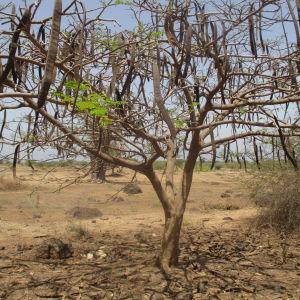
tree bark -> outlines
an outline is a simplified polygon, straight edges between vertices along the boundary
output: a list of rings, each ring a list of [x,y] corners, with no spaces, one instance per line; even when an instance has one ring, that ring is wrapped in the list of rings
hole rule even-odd
[[[171,214],[171,216],[165,216],[165,224],[162,241],[162,248],[161,253],[158,259],[159,266],[166,272],[169,273],[171,267],[177,265],[180,252],[179,247],[179,242],[182,223],[183,218],[183,214]]]

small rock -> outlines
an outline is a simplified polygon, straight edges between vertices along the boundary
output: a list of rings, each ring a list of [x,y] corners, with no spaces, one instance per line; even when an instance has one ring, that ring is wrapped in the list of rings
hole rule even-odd
[[[5,250],[5,246],[0,246],[0,250]]]
[[[130,194],[137,194],[142,193],[142,191],[138,184],[136,183],[129,183],[129,184],[125,186],[124,191],[125,193]]]
[[[97,254],[98,257],[103,258],[107,257],[107,254],[101,249],[99,249],[96,254]]]
[[[95,208],[83,207],[78,207],[78,206],[73,208],[67,212],[65,213],[67,214],[74,218],[81,219],[87,219],[99,217],[102,217],[103,214],[102,213],[99,209]]]
[[[41,215],[39,214],[33,214],[33,218],[36,219],[40,219],[41,217]]]
[[[233,221],[232,220],[234,219],[228,216],[226,217],[224,217],[223,220]]]
[[[88,260],[90,260],[94,258],[94,254],[92,253],[87,253],[86,257],[87,257]]]
[[[228,198],[232,196],[230,194],[225,192],[226,193],[222,193],[221,196],[220,194],[221,198]]]
[[[36,252],[36,258],[53,259],[65,259],[70,257],[73,256],[73,248],[71,244],[66,244],[64,243],[60,240],[56,238],[51,238],[48,240],[46,240],[42,242],[42,244],[37,247]]]
[[[91,223],[96,223],[96,220],[92,220]]]

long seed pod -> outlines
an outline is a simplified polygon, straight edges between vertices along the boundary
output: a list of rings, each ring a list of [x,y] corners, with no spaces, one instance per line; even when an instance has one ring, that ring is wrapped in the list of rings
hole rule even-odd
[[[1,78],[3,71],[3,67],[1,57],[0,59],[0,78]],[[0,93],[2,93],[4,89],[4,87],[1,83],[0,85]]]
[[[44,76],[41,84],[41,88],[38,97],[38,108],[40,108],[45,104],[48,93],[52,82],[54,78],[54,64],[56,59],[58,48],[58,44],[60,29],[61,18],[62,8],[62,4],[61,0],[56,0],[55,3],[52,19],[52,25],[50,41],[49,47],[46,60],[46,64]]]
[[[188,73],[188,69],[190,64],[191,56],[191,51],[192,33],[192,25],[189,25],[189,26],[186,33],[185,40],[185,67],[183,73],[183,78],[186,78]]]
[[[46,40],[45,35],[45,26],[46,25],[42,24],[39,29],[37,36],[37,40],[39,41],[41,37],[44,44]]]
[[[1,75],[0,80],[0,86],[7,78],[7,77],[12,70],[14,66],[14,62],[17,49],[18,45],[19,38],[21,31],[27,29],[30,22],[31,15],[30,10],[26,9],[14,33],[11,41],[9,54],[5,68]]]
[[[16,8],[15,4],[12,4],[11,17],[11,24],[10,22],[11,26],[11,31],[14,31],[15,29],[15,20],[16,12]]]
[[[16,168],[18,157],[20,146],[20,144],[18,144],[15,149],[14,153],[13,164],[12,168],[13,174],[13,178],[15,181],[16,177]]]
[[[260,10],[258,16],[259,19],[258,22],[259,36],[260,42],[263,52],[265,52],[266,48],[265,49],[265,44],[263,39],[262,28],[262,10]]]
[[[287,148],[286,145],[284,136],[280,126],[278,120],[274,114],[274,118],[278,131],[281,143],[283,149],[285,154],[285,158],[286,156],[292,164],[295,170],[298,170],[298,164],[296,160],[292,157]]]
[[[249,30],[250,46],[252,54],[257,58],[257,51],[255,38],[254,29],[254,24],[253,17],[251,14],[249,17]],[[253,12],[253,3],[250,8],[250,14]]]
[[[0,132],[0,139],[3,138],[3,132],[6,122],[6,120],[7,114],[5,109],[4,112],[3,120]]]

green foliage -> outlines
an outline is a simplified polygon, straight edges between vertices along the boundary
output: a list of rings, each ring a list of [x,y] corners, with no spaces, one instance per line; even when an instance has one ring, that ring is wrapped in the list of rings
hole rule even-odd
[[[115,0],[115,3],[113,4],[118,5],[131,5],[131,2],[129,1],[119,0]]]
[[[175,127],[178,129],[184,128],[186,126],[186,122],[184,120],[180,119],[176,119],[175,122]]]
[[[88,84],[84,83],[79,83],[75,81],[67,81],[64,85],[67,89],[71,90],[71,94],[78,94],[75,101],[75,96],[66,95],[61,92],[53,92],[52,95],[58,97],[63,101],[75,105],[78,112],[86,113],[90,115],[90,116],[94,116],[99,118],[100,125],[104,127],[109,125],[112,123],[112,119],[109,116],[109,111],[112,109],[118,109],[120,105],[125,104],[125,101],[117,102],[113,100],[108,97],[103,93],[95,93],[91,92],[91,88]]]

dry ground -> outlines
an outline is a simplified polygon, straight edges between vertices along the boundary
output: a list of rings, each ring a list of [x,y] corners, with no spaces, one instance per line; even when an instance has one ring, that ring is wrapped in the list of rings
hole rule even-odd
[[[183,299],[300,299],[300,242],[297,236],[286,238],[267,231],[257,233],[252,225],[256,210],[250,201],[241,179],[246,180],[244,173],[222,170],[211,172],[195,173],[194,182],[184,221],[181,244],[180,269],[172,280],[166,280],[154,263],[160,247],[160,238],[163,226],[163,216],[159,202],[145,177],[138,176],[138,182],[143,191],[143,194],[129,195],[119,191],[130,181],[132,174],[126,173],[119,177],[109,177],[109,182],[104,184],[93,182],[86,178],[57,192],[60,187],[70,184],[81,174],[73,167],[48,170],[42,169],[33,172],[25,167],[18,168],[18,176],[21,181],[20,186],[16,186],[8,180],[12,172],[4,166],[0,166],[0,183],[0,299]],[[62,260],[54,259],[40,259],[35,256],[37,245],[53,236],[73,245],[74,257]],[[86,207],[100,210],[103,215],[95,218],[77,219],[66,213],[75,207]]]

